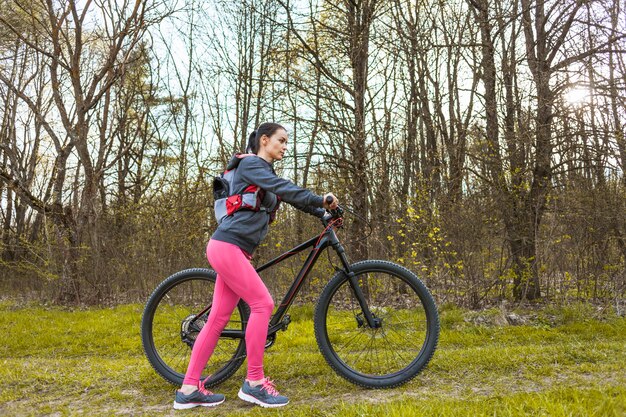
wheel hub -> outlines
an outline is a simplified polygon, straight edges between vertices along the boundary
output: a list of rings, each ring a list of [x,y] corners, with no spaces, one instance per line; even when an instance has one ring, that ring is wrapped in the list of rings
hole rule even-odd
[[[361,328],[367,325],[367,324],[363,316],[363,313],[358,313],[355,317],[357,324],[357,328]],[[373,326],[370,328],[377,329],[382,327],[383,319],[378,317],[373,317]]]

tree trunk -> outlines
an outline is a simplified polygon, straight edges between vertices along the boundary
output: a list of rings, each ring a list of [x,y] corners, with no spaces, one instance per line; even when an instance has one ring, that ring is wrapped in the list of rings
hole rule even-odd
[[[348,140],[352,158],[352,182],[351,180],[353,203],[356,211],[366,218],[369,214],[369,190],[368,177],[369,167],[366,146],[366,140],[365,119],[366,115],[365,100],[367,88],[370,28],[376,5],[376,0],[367,0],[357,4],[350,2],[346,2],[348,13],[348,28],[350,35],[350,62],[353,76],[354,122],[353,136]],[[367,229],[366,225],[359,217],[355,217],[352,224],[351,233],[355,237],[354,248],[354,260],[368,259],[368,246],[365,233]]]

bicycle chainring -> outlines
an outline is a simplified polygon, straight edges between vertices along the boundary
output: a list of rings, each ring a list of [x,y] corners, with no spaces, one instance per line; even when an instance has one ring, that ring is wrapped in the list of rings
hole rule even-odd
[[[265,347],[266,349],[272,346],[275,342],[276,338],[276,334],[274,333],[267,336]]]

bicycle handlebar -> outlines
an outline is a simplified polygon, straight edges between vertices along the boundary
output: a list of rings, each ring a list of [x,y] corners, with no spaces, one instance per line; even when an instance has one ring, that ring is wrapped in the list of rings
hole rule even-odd
[[[326,209],[327,213],[330,214],[330,217],[325,216],[321,219],[324,226],[327,226],[329,221],[333,219],[338,219],[343,217],[344,210],[343,209],[339,204],[336,209]],[[333,201],[333,199],[331,196],[327,196],[325,199],[326,204],[330,205]]]

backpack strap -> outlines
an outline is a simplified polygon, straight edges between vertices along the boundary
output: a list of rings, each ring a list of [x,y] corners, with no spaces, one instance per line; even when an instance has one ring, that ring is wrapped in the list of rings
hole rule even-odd
[[[227,171],[229,171],[238,167],[239,163],[246,157],[252,156],[256,156],[255,154],[235,153],[227,165],[226,170]]]

